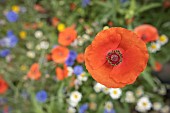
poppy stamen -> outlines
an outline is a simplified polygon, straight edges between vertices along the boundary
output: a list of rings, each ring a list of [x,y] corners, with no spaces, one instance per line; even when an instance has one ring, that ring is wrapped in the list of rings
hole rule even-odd
[[[107,55],[106,58],[109,64],[112,64],[110,65],[115,66],[122,62],[122,53],[118,50],[114,50],[110,51]]]

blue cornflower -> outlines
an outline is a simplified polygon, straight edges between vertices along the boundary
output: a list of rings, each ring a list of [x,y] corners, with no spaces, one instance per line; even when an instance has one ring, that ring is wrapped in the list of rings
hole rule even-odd
[[[1,57],[5,57],[10,54],[10,50],[8,49],[4,49],[0,51],[0,55]]]
[[[109,110],[105,109],[104,112],[105,113],[116,113],[114,109]]]
[[[79,75],[83,72],[83,67],[80,65],[78,65],[74,67],[74,74],[78,76]]]
[[[7,37],[14,35],[13,31],[12,30],[8,30],[7,33]]]
[[[8,37],[10,41],[9,42],[8,47],[15,47],[18,42],[18,38],[14,35],[12,35]]]
[[[85,113],[88,108],[88,104],[86,103],[82,105],[81,105],[79,109],[79,113]]]
[[[70,50],[69,54],[69,58],[70,57],[75,60],[77,56],[77,52],[73,50]]]
[[[74,63],[77,56],[77,55],[76,51],[70,50],[69,55],[69,56],[66,61],[66,65],[68,66],[72,66]]]
[[[85,7],[90,4],[90,0],[82,0],[82,7]]]
[[[72,66],[74,64],[75,60],[70,57],[68,57],[68,58],[65,63],[66,63],[67,66]]]
[[[42,103],[46,101],[47,99],[47,94],[45,90],[42,90],[38,92],[37,91],[36,98],[38,102],[42,102]]]
[[[18,19],[18,14],[12,11],[9,11],[6,15],[7,20],[10,22],[16,22]]]
[[[2,97],[0,97],[0,106],[5,104],[7,101],[7,99]]]

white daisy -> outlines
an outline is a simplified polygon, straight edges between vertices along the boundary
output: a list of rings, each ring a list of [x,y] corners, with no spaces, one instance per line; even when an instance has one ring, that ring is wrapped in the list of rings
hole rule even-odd
[[[111,101],[107,101],[105,104],[104,108],[108,111],[111,111],[113,107],[113,105]]]
[[[94,88],[95,92],[98,93],[101,91],[102,91],[102,90],[104,87],[105,86],[99,83],[96,83],[93,88]]]
[[[67,113],[76,113],[76,109],[73,107],[69,107],[67,111]]]
[[[135,97],[133,92],[132,91],[128,91],[126,92],[125,101],[128,103],[134,103],[135,101]]]
[[[49,42],[45,41],[41,41],[43,42],[40,42],[40,48],[43,49],[48,49],[49,47]]]
[[[109,90],[111,89],[104,86],[102,89],[102,90],[105,94],[109,94]]]
[[[121,89],[119,88],[110,88],[109,92],[110,90],[110,95],[112,99],[116,99],[120,98],[120,97],[122,93]]]
[[[160,43],[160,45],[165,45],[168,41],[168,37],[165,35],[161,35],[158,40],[158,43]]]
[[[137,103],[136,110],[140,112],[146,112],[151,109],[152,105],[152,104],[149,99],[148,97],[141,97],[138,101]]]
[[[82,96],[82,94],[81,93],[77,91],[73,91],[70,96],[70,101],[75,102],[79,102],[81,100]]]
[[[91,37],[87,34],[83,34],[82,37],[83,38],[86,40],[89,40],[90,38]]]
[[[87,81],[88,77],[88,75],[87,77],[85,72],[84,72],[82,73],[78,76],[78,80],[83,81]]]
[[[150,46],[148,48],[151,53],[154,53],[160,50],[161,46],[158,42],[152,42]]]
[[[108,26],[104,26],[103,29],[104,30],[109,29],[109,27]]]
[[[161,113],[169,113],[170,111],[170,107],[168,105],[164,106],[161,110]]]
[[[67,67],[68,72],[68,76],[71,76],[73,73],[73,68],[71,67]]]
[[[75,107],[78,105],[78,102],[76,102],[69,100],[68,102],[70,106]]]
[[[32,42],[28,42],[27,44],[26,42],[26,47],[29,49],[33,49],[34,45]]]
[[[35,37],[39,39],[40,38],[43,36],[43,32],[39,30],[40,31],[36,31],[34,34]]]
[[[157,111],[161,110],[162,106],[163,105],[159,102],[154,102],[153,104],[153,108],[156,112]]]
[[[30,58],[35,58],[35,52],[31,51],[29,51],[25,54]]]

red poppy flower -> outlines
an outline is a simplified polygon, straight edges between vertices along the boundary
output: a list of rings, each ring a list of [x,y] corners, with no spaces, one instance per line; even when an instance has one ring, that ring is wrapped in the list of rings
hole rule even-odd
[[[38,63],[34,63],[34,65],[33,63],[27,75],[27,77],[34,80],[38,80],[41,76],[41,72],[39,70],[39,64]]]
[[[56,27],[59,22],[59,19],[57,17],[53,17],[51,20],[52,25],[55,27]]]
[[[56,68],[56,75],[58,80],[62,80],[68,76],[68,72],[67,67],[65,64],[63,69],[59,67]]]
[[[83,63],[84,61],[84,54],[82,53],[80,53],[78,54],[76,59],[78,63]]]
[[[7,90],[8,88],[8,86],[5,80],[3,80],[0,76],[0,94],[4,94]]]
[[[106,86],[106,87],[110,87],[115,88],[124,87],[125,85],[134,83],[136,79],[139,75],[145,68],[147,64],[148,58],[148,54],[147,50],[146,45],[135,33],[129,30],[123,28],[115,27],[117,28],[112,28],[104,30],[98,33],[91,45],[88,46],[85,51],[85,64],[87,69],[94,79],[98,82]]]
[[[153,69],[154,71],[158,72],[162,70],[162,64],[160,62],[156,61],[154,66]]]
[[[55,47],[52,51],[52,58],[54,62],[59,63],[63,63],[67,60],[69,53],[69,49],[65,47],[59,46]]]
[[[69,45],[76,39],[77,35],[77,33],[75,29],[73,28],[75,27],[69,27],[65,29],[63,30],[65,31],[60,32],[59,35],[58,39],[58,43],[64,46],[68,46]]]
[[[139,37],[140,38],[145,42],[147,43],[148,42],[154,41],[158,39],[159,36],[156,28],[153,26],[145,24],[139,26],[134,29],[134,33],[135,31]]]
[[[34,7],[35,10],[41,13],[46,13],[46,10],[42,7],[43,6],[39,4],[35,4]]]

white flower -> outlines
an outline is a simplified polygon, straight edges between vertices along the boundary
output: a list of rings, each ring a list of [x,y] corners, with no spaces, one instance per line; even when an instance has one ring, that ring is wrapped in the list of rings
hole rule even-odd
[[[168,37],[165,35],[161,35],[158,40],[158,43],[160,43],[160,45],[165,45],[168,41]]]
[[[70,100],[68,101],[70,106],[75,107],[78,105],[78,102],[75,102]]]
[[[143,87],[141,86],[139,86],[136,91],[136,96],[140,97],[141,96],[144,94]]]
[[[138,101],[137,103],[136,110],[140,112],[146,112],[151,109],[152,105],[148,97],[141,97]]]
[[[161,110],[161,113],[169,113],[170,111],[170,107],[168,105],[164,106]]]
[[[82,94],[81,93],[77,91],[73,91],[70,96],[70,101],[75,102],[79,102],[81,100],[82,96]]]
[[[83,81],[87,81],[88,77],[87,77],[85,72],[82,73],[78,76],[78,80]]]
[[[121,89],[119,88],[111,88],[110,91],[110,95],[112,99],[116,99],[120,98],[120,97],[122,93]]]
[[[102,90],[105,94],[109,94],[109,90],[111,89],[104,86],[102,89]]]
[[[73,47],[77,47],[78,45],[78,39],[75,39],[74,42],[71,43],[72,48]]]
[[[98,93],[101,91],[102,91],[102,90],[104,87],[105,86],[99,83],[96,83],[93,88],[94,88],[95,92]]]
[[[40,48],[43,49],[48,49],[49,47],[49,42],[45,41],[41,41],[43,42],[40,42]]]
[[[35,58],[35,52],[31,51],[29,51],[26,53],[29,58]]]
[[[35,46],[36,50],[41,50],[40,44],[38,44],[37,46],[36,44],[36,48]]]
[[[83,34],[82,36],[85,40],[89,40],[90,38],[91,37],[87,34]]]
[[[71,76],[73,73],[73,68],[71,67],[67,67],[68,72],[68,76]]]
[[[67,113],[76,113],[76,109],[73,107],[69,107],[67,111]]]
[[[163,105],[159,102],[154,102],[153,104],[153,108],[156,112],[157,111],[161,110],[162,106]]]
[[[126,92],[125,101],[128,103],[134,103],[135,101],[135,97],[133,92],[132,91],[128,91]]]
[[[26,42],[26,47],[29,49],[33,49],[33,45],[34,46],[32,42],[28,42],[27,44]]]
[[[160,50],[161,45],[157,42],[152,42],[149,48],[148,48],[151,53],[154,53]]]
[[[41,31],[36,31],[34,34],[37,39],[38,37],[38,39],[42,37],[43,36],[43,32]]]
[[[88,28],[87,30],[86,28],[86,33],[89,34],[93,33],[94,30],[92,28]]]
[[[103,29],[104,30],[109,29],[109,27],[108,26],[104,26]]]
[[[104,108],[108,111],[111,111],[113,107],[113,105],[111,101],[107,101],[105,104]]]

